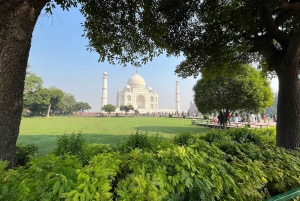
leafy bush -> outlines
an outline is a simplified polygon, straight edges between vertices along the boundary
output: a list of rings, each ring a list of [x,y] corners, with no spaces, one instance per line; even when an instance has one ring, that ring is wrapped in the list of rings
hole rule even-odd
[[[79,157],[83,164],[84,165],[88,164],[92,157],[98,155],[98,154],[109,153],[113,152],[113,148],[109,145],[105,144],[98,144],[94,143],[96,144],[85,144],[83,147],[83,148],[82,152],[80,152],[78,157]]]
[[[135,200],[143,201],[154,200],[225,200],[256,201],[263,200],[271,196],[287,191],[300,185],[300,153],[275,147],[273,141],[274,130],[263,129],[259,130],[248,130],[239,129],[235,130],[210,130],[204,138],[188,133],[181,133],[174,138],[173,142],[164,140],[160,136],[150,137],[146,134],[138,131],[114,149],[108,145],[83,143],[82,151],[71,156],[65,153],[71,153],[71,151],[62,151],[62,156],[50,155],[38,158],[31,158],[27,164],[27,168],[20,167],[8,171],[4,170],[7,164],[0,161],[0,185],[0,200],[58,200],[62,199],[71,200]],[[85,161],[87,165],[83,166],[81,161]]]
[[[35,144],[31,144],[25,145],[20,144],[16,146],[18,147],[17,148],[16,153],[17,166],[25,166],[28,161],[29,163],[29,159],[35,155],[37,153],[38,149],[36,145]]]
[[[218,141],[226,141],[231,140],[235,141],[239,143],[244,143],[265,144],[270,144],[275,145],[275,136],[276,130],[273,128],[258,129],[238,128],[234,128],[236,129],[222,130],[213,130],[213,129],[207,132],[205,137],[203,137],[204,140],[210,143]]]
[[[209,115],[203,115],[203,117],[206,121],[207,120],[209,119]]]
[[[104,154],[100,154],[92,158],[92,159],[88,165],[76,171],[78,176],[77,179],[77,186],[66,195],[67,200],[100,200],[104,201],[109,200],[113,200],[112,183],[115,179],[114,177],[120,172],[119,165],[122,161],[119,158],[119,153],[106,153]]]
[[[163,140],[157,133],[154,137],[152,136],[148,136],[148,133],[137,130],[135,134],[130,136],[124,141],[118,144],[117,150],[127,153],[134,149],[152,150],[156,150],[160,145],[163,146]]]
[[[63,158],[52,155],[48,155],[42,157],[36,158],[32,158],[28,165],[27,169],[20,167],[4,172],[0,173],[0,178],[4,178],[0,182],[0,200],[12,201],[33,200],[60,200],[61,196],[65,193],[71,191],[75,186],[77,177],[76,173],[76,169],[81,168],[81,164],[76,158],[65,155],[65,157]]]
[[[194,135],[189,132],[184,132],[180,133],[174,137],[173,142],[174,140],[174,143],[180,146],[186,146],[193,142],[195,139]]]
[[[86,141],[83,137],[81,133],[80,133],[76,135],[74,133],[70,135],[66,134],[57,137],[57,146],[54,151],[55,155],[59,156],[62,155],[69,154],[73,155],[77,155],[81,154],[86,143]]]
[[[169,114],[169,118],[172,118],[173,115],[171,114]]]

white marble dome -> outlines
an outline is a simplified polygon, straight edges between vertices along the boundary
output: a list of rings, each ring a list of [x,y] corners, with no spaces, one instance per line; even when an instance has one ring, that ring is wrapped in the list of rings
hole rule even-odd
[[[133,88],[140,88],[144,89],[145,87],[145,81],[140,75],[136,73],[137,74],[135,74],[128,80],[127,84],[131,86]]]
[[[152,91],[152,86],[151,88],[149,85],[148,90]]]
[[[126,86],[127,89],[130,89],[131,87],[128,83]]]

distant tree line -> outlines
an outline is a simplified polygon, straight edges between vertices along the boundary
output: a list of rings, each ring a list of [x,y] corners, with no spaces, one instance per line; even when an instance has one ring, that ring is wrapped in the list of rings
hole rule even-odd
[[[92,108],[90,106],[87,102],[77,102],[75,98],[72,94],[64,92],[62,90],[55,87],[45,88],[43,86],[43,82],[42,78],[37,76],[35,73],[27,71],[25,80],[25,84],[23,98],[23,114],[31,115],[36,116],[42,116],[46,115],[48,117],[52,114],[69,115],[73,113],[78,111],[83,112]]]

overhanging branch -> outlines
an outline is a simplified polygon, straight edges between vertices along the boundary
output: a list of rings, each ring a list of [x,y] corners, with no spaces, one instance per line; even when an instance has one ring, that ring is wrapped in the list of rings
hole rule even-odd
[[[277,1],[279,2],[275,2],[274,5],[275,6],[277,6],[284,9],[300,9],[300,2],[290,3],[292,2],[287,2]]]
[[[269,37],[276,40],[281,46],[284,51],[287,49],[290,41],[290,37],[284,32],[278,29],[278,27],[275,22],[269,9],[267,5],[266,4],[262,6],[260,11],[261,13],[261,18],[264,25],[266,29],[267,33]]]

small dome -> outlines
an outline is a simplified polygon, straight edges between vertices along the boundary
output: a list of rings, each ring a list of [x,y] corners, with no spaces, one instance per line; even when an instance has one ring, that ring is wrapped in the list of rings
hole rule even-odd
[[[132,88],[131,87],[131,86],[127,84],[126,87],[128,89]]]
[[[103,75],[107,75],[107,72],[104,72]]]
[[[152,86],[151,88],[149,85],[148,90],[152,91]]]
[[[135,74],[128,80],[127,84],[131,86],[133,88],[143,88],[144,90],[145,86],[145,81],[140,75],[136,73],[137,74]]]

